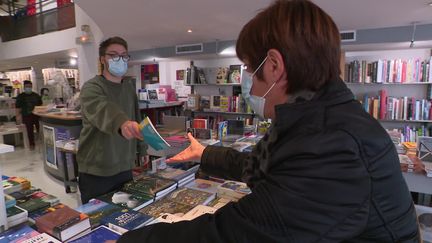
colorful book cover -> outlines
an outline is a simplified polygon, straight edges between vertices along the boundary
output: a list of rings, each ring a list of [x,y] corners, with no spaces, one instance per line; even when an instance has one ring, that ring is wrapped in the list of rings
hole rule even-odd
[[[142,177],[133,181],[127,182],[123,187],[123,189],[129,192],[136,192],[144,194],[152,195],[156,196],[161,192],[166,191],[164,190],[169,189],[174,186],[173,190],[174,188],[175,190],[176,183],[175,181],[148,175],[143,175]]]
[[[162,138],[153,125],[151,121],[147,116],[139,125],[139,127],[144,138],[144,141],[148,144],[154,149],[158,151],[167,149],[171,146]]]
[[[157,218],[162,214],[164,213],[168,213],[173,214],[178,216],[182,216],[193,208],[193,206],[192,206],[163,198],[163,199],[159,200],[140,210],[138,211],[144,214],[148,215],[152,217]]]
[[[214,194],[207,192],[184,187],[185,188],[180,188],[177,190],[173,192],[166,197],[169,200],[175,201],[181,203],[189,205],[193,207],[194,207],[201,204],[201,205],[205,205],[207,204],[215,198],[215,194]]]
[[[194,181],[186,185],[185,187],[197,190],[199,190],[214,194],[216,194],[218,190],[218,187],[222,184],[217,182],[201,179],[195,179]]]
[[[16,205],[16,199],[13,197],[9,195],[5,194],[4,198],[5,202],[5,206],[7,209],[12,207]]]
[[[112,240],[117,240],[120,238],[121,234],[112,230],[105,226],[99,226],[99,227],[91,231],[90,233],[70,242],[71,243],[104,243],[105,241]]]
[[[154,219],[152,217],[132,210],[126,210],[128,211],[116,212],[101,219],[101,223],[118,232],[122,234],[130,230],[136,229],[142,227]]]
[[[37,218],[42,217],[40,216],[46,215],[46,214],[54,211],[65,206],[65,205],[60,203],[53,206],[47,208],[43,208],[32,212],[29,214],[29,221],[33,223],[35,223]]]
[[[20,225],[22,226],[14,227],[1,233],[0,234],[0,243],[16,243],[21,242],[27,239],[29,239],[35,236],[41,234],[29,226],[27,225]]]
[[[93,228],[95,228],[102,224],[100,222],[102,218],[111,214],[115,212],[121,211],[126,209],[120,207],[116,205],[105,202],[98,199],[92,199],[87,203],[82,205],[76,208],[76,210],[87,215],[89,217],[91,226]]]
[[[136,192],[132,193],[129,193],[125,191],[114,191],[116,192],[111,192],[101,196],[97,198],[97,199],[110,203],[115,204],[122,207],[131,209],[136,210],[138,210],[144,207],[153,202],[154,196],[152,195],[144,194]]]
[[[36,198],[34,199],[32,198],[28,200],[21,203],[19,199],[17,202],[17,205],[22,208],[26,210],[30,213],[40,209],[47,208],[51,206],[51,204],[50,203],[45,201],[40,198]]]
[[[9,195],[13,197],[17,200],[19,200],[23,198],[29,197],[34,193],[40,191],[41,191],[41,189],[32,187],[34,188],[32,188],[25,190],[19,191],[9,194]]]

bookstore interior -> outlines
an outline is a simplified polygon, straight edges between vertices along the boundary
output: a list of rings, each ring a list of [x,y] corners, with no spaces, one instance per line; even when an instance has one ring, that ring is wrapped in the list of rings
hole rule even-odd
[[[23,37],[15,33],[1,33],[0,51],[6,58],[0,56],[0,172],[2,183],[0,190],[0,242],[101,242],[118,239],[124,232],[158,223],[172,223],[192,220],[204,214],[213,214],[226,205],[238,201],[252,192],[246,183],[211,176],[201,171],[199,161],[169,164],[166,160],[191,146],[188,132],[203,145],[230,147],[242,153],[250,153],[272,127],[272,120],[260,117],[251,107],[242,92],[242,81],[248,73],[247,68],[235,55],[236,38],[243,24],[268,5],[269,1],[258,1],[240,12],[232,13],[218,7],[207,13],[226,16],[228,22],[208,18],[216,32],[201,38],[202,25],[182,32],[177,31],[180,40],[173,42],[176,36],[155,30],[166,28],[159,16],[160,24],[155,24],[151,18],[158,9],[141,10],[150,14],[137,14],[135,22],[153,22],[149,26],[115,32],[95,8],[84,1],[28,1],[0,1],[1,9],[28,9],[2,13],[18,21],[45,16],[58,22],[56,29]],[[342,31],[341,78],[361,105],[388,133],[399,155],[400,168],[413,198],[424,243],[432,241],[432,5],[426,1],[413,1],[412,5],[389,3],[391,11],[401,15],[424,7],[423,12],[402,19],[393,18],[374,25],[384,18],[378,10],[370,15],[372,23],[357,15],[351,20],[339,11],[361,12],[348,7],[350,1],[333,11],[333,4],[317,0],[315,2],[332,16]],[[116,190],[92,199],[82,205],[79,192],[77,153],[80,148],[80,134],[83,127],[80,99],[84,83],[103,69],[97,55],[100,41],[117,34],[129,42],[129,68],[125,76],[135,84],[139,112],[143,119],[139,126],[143,139],[148,145],[146,157],[137,156],[132,172],[133,178]],[[19,95],[27,92],[25,81],[31,81],[32,92],[39,95],[41,102],[35,105],[31,115],[36,117],[38,125],[29,129],[16,108]],[[70,5],[74,7],[74,27],[62,27],[61,16]],[[68,32],[74,37],[69,47],[59,52],[55,39]],[[221,40],[214,37],[220,29],[234,32]],[[43,40],[40,52],[30,50],[31,55],[12,54],[18,50],[37,49]],[[118,9],[118,2],[97,0],[97,4],[106,4]],[[143,4],[132,1],[126,8],[128,12]],[[140,28],[149,35],[135,34]],[[242,25],[225,26],[241,20]],[[20,28],[30,22],[21,21]],[[230,1],[224,0],[225,5],[232,5]],[[208,21],[194,14],[202,22]],[[52,18],[53,10],[59,12]],[[378,4],[370,0],[368,4]]]

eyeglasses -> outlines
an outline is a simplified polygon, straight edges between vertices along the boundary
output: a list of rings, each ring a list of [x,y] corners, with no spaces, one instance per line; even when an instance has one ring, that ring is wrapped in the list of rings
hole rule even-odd
[[[122,57],[123,61],[128,62],[130,59],[130,55],[126,54],[127,55],[121,55],[115,54],[105,53],[105,55],[107,55],[111,57],[113,61],[117,62],[120,61],[120,57],[121,59]]]

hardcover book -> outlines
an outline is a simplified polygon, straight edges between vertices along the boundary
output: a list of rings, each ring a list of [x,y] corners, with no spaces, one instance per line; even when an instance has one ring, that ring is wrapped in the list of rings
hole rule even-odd
[[[29,214],[29,219],[28,217],[29,222],[33,223],[34,224],[36,223],[36,219],[42,216],[47,214],[48,213],[52,212],[60,208],[66,207],[65,206],[65,205],[60,203],[53,206],[47,208],[43,208],[32,212]]]
[[[180,188],[177,190],[173,192],[166,197],[169,200],[175,201],[181,203],[189,205],[193,207],[197,206],[198,205],[205,205],[207,204],[215,198],[215,194],[214,194],[207,192],[184,187],[185,188]]]
[[[65,206],[47,214],[40,217],[36,219],[36,224],[38,231],[47,233],[53,236],[62,241],[67,240],[80,233],[90,228],[90,222],[88,216],[66,206]]]
[[[117,240],[120,238],[121,234],[113,230],[112,230],[105,226],[99,226],[98,228],[94,229],[89,233],[75,240],[69,242],[72,243],[105,243],[105,241],[112,240]]]
[[[166,213],[175,214],[173,215],[181,216],[188,212],[189,211],[193,208],[193,206],[166,199],[167,198],[163,198],[160,200],[155,202],[144,208],[138,211],[140,212],[155,218],[158,218],[161,214]]]
[[[126,210],[128,211],[116,212],[106,217],[102,218],[101,222],[105,225],[121,234],[123,234],[130,230],[136,229],[142,227],[154,219],[151,216],[145,215],[139,212],[134,211],[130,210]]]
[[[175,181],[149,175],[143,175],[141,178],[128,182],[123,186],[123,189],[129,192],[135,192],[143,194],[152,195],[156,197],[160,195],[165,194],[175,189],[177,185]]]
[[[21,223],[26,222],[28,217],[28,213],[26,210],[22,209],[17,206],[12,206],[14,207],[9,208],[6,210],[8,226],[11,227],[13,227]]]
[[[82,205],[75,209],[78,211],[85,214],[89,217],[91,226],[93,228],[95,228],[101,225],[101,220],[103,217],[111,215],[112,213],[119,212],[126,209],[119,206],[102,201],[98,199],[92,199],[87,203]]]
[[[151,146],[154,149],[158,151],[167,149],[171,146],[162,138],[153,125],[151,121],[147,116],[139,125],[140,130],[144,138],[145,142]]]
[[[97,199],[110,203],[115,204],[122,207],[131,209],[136,210],[138,210],[148,205],[153,202],[154,196],[152,195],[144,194],[136,192],[132,193],[129,193],[125,191],[116,191],[114,192],[108,193],[97,198]]]

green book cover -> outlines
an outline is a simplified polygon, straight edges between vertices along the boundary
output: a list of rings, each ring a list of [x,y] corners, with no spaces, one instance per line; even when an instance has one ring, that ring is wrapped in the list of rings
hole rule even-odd
[[[134,192],[143,194],[152,195],[156,196],[158,193],[174,185],[177,185],[175,181],[157,177],[146,175],[142,175],[141,177],[135,180],[128,182],[123,186],[123,190],[130,192]]]
[[[160,200],[159,200],[140,210],[138,211],[140,212],[147,215],[157,218],[163,213],[166,213],[175,214],[179,216],[182,216],[193,208],[193,206],[192,206],[167,199],[168,198],[164,198]]]
[[[29,213],[43,208],[47,208],[51,206],[49,202],[46,202],[44,201],[40,198],[34,198],[36,199],[31,199],[22,203],[19,203],[18,206],[28,211]]]
[[[98,199],[105,202],[117,205],[122,207],[131,209],[136,210],[138,210],[148,205],[153,202],[154,197],[151,195],[146,194],[137,192],[119,191],[114,191],[116,192],[111,192],[101,196],[96,199]]]

